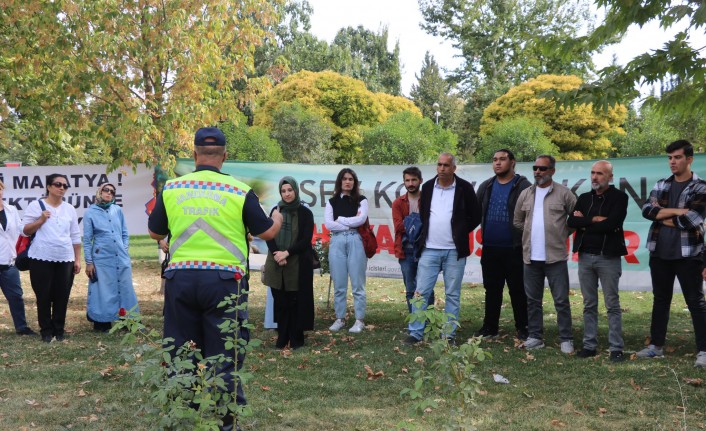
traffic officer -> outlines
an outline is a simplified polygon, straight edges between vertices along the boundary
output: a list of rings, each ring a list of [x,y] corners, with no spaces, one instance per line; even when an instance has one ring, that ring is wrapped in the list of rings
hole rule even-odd
[[[265,240],[273,239],[279,230],[282,222],[282,216],[276,209],[269,219],[261,208],[258,198],[249,186],[220,171],[227,156],[225,148],[226,140],[222,131],[214,127],[200,128],[195,135],[193,155],[196,167],[194,172],[166,182],[149,217],[148,225],[150,236],[158,241],[171,234],[170,248],[171,260],[165,272],[164,337],[174,339],[175,350],[191,340],[205,357],[221,354],[233,360],[234,350],[225,348],[224,336],[218,326],[227,318],[235,318],[218,305],[227,295],[248,290],[248,249],[247,236],[248,232]],[[234,387],[233,377],[234,361],[227,361],[220,370],[230,393]],[[237,386],[237,403],[242,406],[247,403],[239,380]],[[224,418],[224,429],[232,429],[232,415]],[[249,331],[243,327],[239,335],[240,339],[249,340]],[[242,368],[245,353],[237,355],[237,369]],[[237,316],[239,320],[247,318],[246,310]]]

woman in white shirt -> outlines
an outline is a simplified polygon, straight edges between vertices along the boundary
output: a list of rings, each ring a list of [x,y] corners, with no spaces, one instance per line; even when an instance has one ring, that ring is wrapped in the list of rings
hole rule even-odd
[[[351,168],[344,168],[339,172],[335,184],[333,197],[327,202],[324,216],[325,225],[332,235],[329,247],[329,265],[334,287],[334,308],[337,319],[329,329],[335,332],[345,327],[348,278],[350,277],[352,294],[354,299],[355,322],[348,332],[359,333],[365,328],[364,319],[366,308],[366,294],[365,290],[367,259],[357,227],[364,224],[368,216],[368,203],[365,197],[360,194],[359,183],[357,176]]]
[[[75,274],[80,273],[81,239],[77,214],[73,206],[63,201],[64,196],[69,187],[68,178],[60,174],[52,174],[47,177],[46,188],[48,193],[43,200],[46,209],[42,210],[38,201],[31,202],[26,209],[22,218],[23,234],[27,236],[35,234],[28,256],[30,260],[30,281],[37,300],[38,321],[43,342],[51,342],[54,336],[58,342],[64,340],[64,329],[68,302]]]
[[[17,254],[15,249],[21,226],[21,222],[18,212],[14,206],[5,204],[2,200],[5,188],[4,183],[0,180],[0,287],[7,300],[17,335],[37,335],[26,323],[25,309],[19,271],[13,264]]]

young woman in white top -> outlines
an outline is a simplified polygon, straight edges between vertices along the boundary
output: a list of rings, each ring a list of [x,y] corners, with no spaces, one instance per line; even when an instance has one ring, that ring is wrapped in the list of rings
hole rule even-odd
[[[334,286],[334,305],[336,320],[329,329],[335,332],[345,327],[347,290],[349,276],[354,301],[355,323],[349,328],[349,332],[358,333],[364,329],[365,325],[363,320],[366,312],[366,293],[365,289],[367,261],[361,238],[356,228],[364,224],[368,216],[368,203],[365,196],[361,195],[357,176],[351,168],[344,168],[339,172],[335,184],[333,197],[327,202],[324,217],[325,225],[332,235],[329,246],[329,266]]]
[[[7,300],[17,335],[37,335],[26,323],[25,309],[19,271],[14,265],[16,254],[15,247],[20,233],[21,223],[18,212],[14,206],[5,204],[2,200],[5,188],[4,183],[0,180],[0,287]]]
[[[47,194],[43,201],[46,209],[42,211],[38,201],[31,202],[26,209],[22,218],[23,234],[27,236],[36,234],[28,254],[30,261],[30,281],[37,300],[38,321],[43,342],[51,342],[54,336],[58,342],[64,340],[64,329],[68,302],[75,274],[80,273],[81,237],[76,210],[73,206],[63,201],[64,196],[69,187],[68,177],[60,174],[52,174],[47,177],[46,188]]]

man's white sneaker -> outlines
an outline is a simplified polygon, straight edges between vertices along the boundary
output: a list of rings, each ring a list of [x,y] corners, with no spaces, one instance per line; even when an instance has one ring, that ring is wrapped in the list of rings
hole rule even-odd
[[[361,320],[356,320],[354,324],[349,330],[350,333],[360,333],[364,329],[365,325],[363,321]]]
[[[565,341],[560,343],[561,352],[565,354],[570,354],[574,352],[574,350],[573,341],[569,340],[570,341]]]
[[[329,330],[333,332],[336,332],[343,328],[345,325],[345,320],[341,319],[336,319],[336,321],[330,326]]]
[[[523,344],[524,348],[527,350],[540,349],[545,347],[545,346],[544,342],[540,339],[529,337]]]
[[[694,366],[698,368],[706,368],[706,351],[700,351],[697,355],[697,357]]]

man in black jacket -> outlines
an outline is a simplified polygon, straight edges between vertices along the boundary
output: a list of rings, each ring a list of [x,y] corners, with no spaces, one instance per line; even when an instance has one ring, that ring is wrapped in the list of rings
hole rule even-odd
[[[422,229],[420,242],[423,246],[418,264],[416,297],[423,297],[422,307],[425,308],[439,274],[443,272],[446,297],[445,311],[454,316],[455,320],[444,331],[444,336],[451,340],[454,338],[460,310],[460,292],[466,261],[466,257],[470,255],[469,235],[480,223],[480,210],[473,187],[470,183],[455,175],[456,165],[455,157],[449,153],[441,153],[437,163],[437,176],[425,183],[422,188],[422,195],[420,201],[420,216],[422,220]],[[404,341],[408,344],[416,344],[424,338],[424,322],[413,320],[409,324],[409,337]],[[412,313],[418,309],[413,302]]]
[[[482,274],[485,293],[485,313],[483,325],[474,335],[486,338],[494,338],[498,336],[504,285],[507,283],[514,315],[517,338],[525,341],[528,336],[527,325],[528,321],[527,306],[527,298],[525,293],[523,276],[524,266],[522,254],[522,233],[513,227],[513,217],[518,195],[531,184],[527,178],[515,173],[515,157],[511,150],[501,149],[494,153],[492,165],[495,175],[478,186],[478,200],[482,209],[481,227],[483,238],[483,247],[481,259]]]
[[[622,272],[621,257],[627,254],[623,229],[623,223],[627,215],[628,195],[609,184],[613,178],[613,168],[610,162],[602,160],[594,163],[591,169],[591,191],[579,196],[574,210],[567,222],[568,226],[577,229],[572,251],[579,253],[578,276],[584,300],[584,326],[583,349],[577,353],[578,357],[585,358],[597,355],[597,331],[598,281],[602,287],[607,312],[609,328],[610,360],[616,362],[624,361],[621,312],[619,297],[619,281]]]

